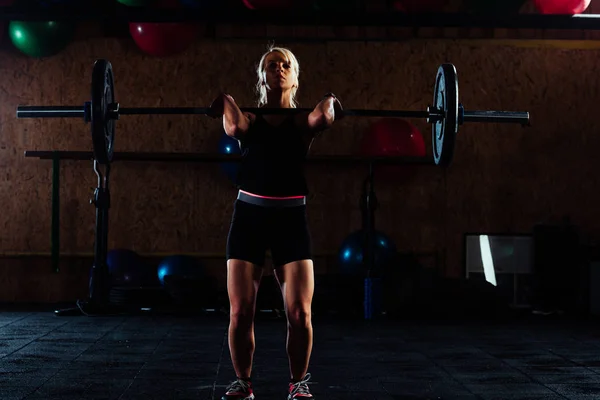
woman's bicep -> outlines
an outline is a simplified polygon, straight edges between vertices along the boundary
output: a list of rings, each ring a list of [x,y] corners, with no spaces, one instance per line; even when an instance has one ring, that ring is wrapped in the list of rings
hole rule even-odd
[[[245,135],[253,123],[255,119],[255,115],[251,113],[244,112],[237,122],[233,122],[226,118],[223,119],[223,123],[224,129],[227,135],[233,138],[239,139]]]
[[[321,118],[313,112],[303,112],[298,114],[295,118],[295,122],[296,126],[306,133],[311,136],[316,136],[320,132],[327,128],[326,127]]]

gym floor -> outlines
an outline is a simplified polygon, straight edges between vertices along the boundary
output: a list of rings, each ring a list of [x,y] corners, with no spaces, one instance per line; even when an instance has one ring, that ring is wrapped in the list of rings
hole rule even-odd
[[[527,317],[507,322],[339,321],[314,318],[315,340],[311,362],[312,390],[316,399],[443,400],[598,399],[600,391],[600,335],[592,322]],[[171,316],[55,317],[51,310],[9,310],[0,312],[0,396],[1,400],[40,399],[219,399],[225,387],[234,376],[227,344],[227,316]],[[285,399],[288,378],[284,320],[259,319],[256,323],[256,350],[253,377],[257,399]]]

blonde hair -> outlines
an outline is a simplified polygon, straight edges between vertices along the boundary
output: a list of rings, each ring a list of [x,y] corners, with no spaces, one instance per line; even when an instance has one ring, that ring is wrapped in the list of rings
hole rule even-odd
[[[268,49],[262,56],[257,66],[256,73],[257,71],[258,81],[256,85],[256,91],[258,95],[258,106],[261,107],[267,104],[267,90],[268,88],[266,80],[266,67],[265,63],[268,55],[274,52],[277,52],[283,55],[287,62],[290,64],[291,68],[294,73],[296,81],[290,92],[290,104],[292,108],[296,108],[298,104],[296,100],[296,95],[299,84],[298,78],[300,71],[299,63],[295,56],[289,49],[281,47],[275,47],[271,45]]]

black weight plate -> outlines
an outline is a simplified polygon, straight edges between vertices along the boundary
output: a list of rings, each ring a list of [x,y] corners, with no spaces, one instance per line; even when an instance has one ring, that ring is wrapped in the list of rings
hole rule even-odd
[[[449,166],[452,161],[459,122],[458,115],[459,111],[458,92],[458,85],[456,69],[454,65],[447,63],[440,66],[437,73],[434,91],[433,107],[442,111],[444,117],[432,123],[432,137],[433,151],[435,164],[445,167]]]
[[[111,63],[106,60],[100,59],[95,62],[92,75],[91,104],[91,131],[93,143],[93,151],[95,160],[99,163],[104,165],[108,164],[112,161],[115,135],[115,121],[111,116],[109,112],[109,108],[111,104],[115,103],[114,90],[114,83],[112,67]]]

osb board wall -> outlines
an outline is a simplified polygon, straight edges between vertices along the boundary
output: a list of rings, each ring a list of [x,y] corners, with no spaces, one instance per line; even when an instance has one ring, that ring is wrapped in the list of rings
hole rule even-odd
[[[377,211],[377,228],[389,234],[402,251],[444,251],[447,275],[461,274],[463,234],[468,231],[505,232],[528,232],[533,224],[567,215],[593,237],[600,237],[596,204],[598,129],[597,112],[599,80],[596,73],[600,51],[473,46],[456,41],[431,40],[394,43],[347,43],[295,44],[291,46],[301,62],[300,105],[311,107],[328,91],[336,92],[346,108],[422,109],[431,103],[434,74],[440,62],[453,62],[458,68],[462,102],[470,109],[530,110],[533,127],[526,129],[512,125],[473,124],[461,127],[455,161],[449,170],[427,167],[420,169],[409,182],[378,181],[377,193],[381,208]],[[92,39],[75,41],[59,55],[45,60],[32,60],[4,46],[0,58],[0,145],[1,187],[0,244],[2,252],[48,252],[50,229],[51,162],[23,158],[24,150],[89,150],[89,129],[80,120],[15,120],[17,104],[42,105],[47,104],[78,105],[89,99],[91,67],[96,58],[107,58],[113,63],[118,101],[125,107],[148,106],[206,106],[221,90],[232,94],[240,105],[253,106],[254,66],[267,44],[263,41],[200,41],[182,55],[160,59],[143,56],[128,39]],[[125,247],[145,253],[223,253],[236,190],[215,164],[115,163],[111,181],[110,248]],[[359,198],[365,167],[307,166],[310,188],[309,215],[316,253],[334,253],[345,236],[360,226]],[[124,116],[118,123],[116,151],[215,152],[221,129],[220,122],[201,116]],[[91,252],[94,232],[94,208],[88,203],[96,183],[90,162],[70,161],[61,163],[61,252]],[[370,119],[346,118],[319,139],[312,148],[312,154],[349,154],[355,152]],[[414,121],[423,133],[430,156],[430,128],[424,121]],[[3,260],[4,268],[17,268],[10,260]]]

